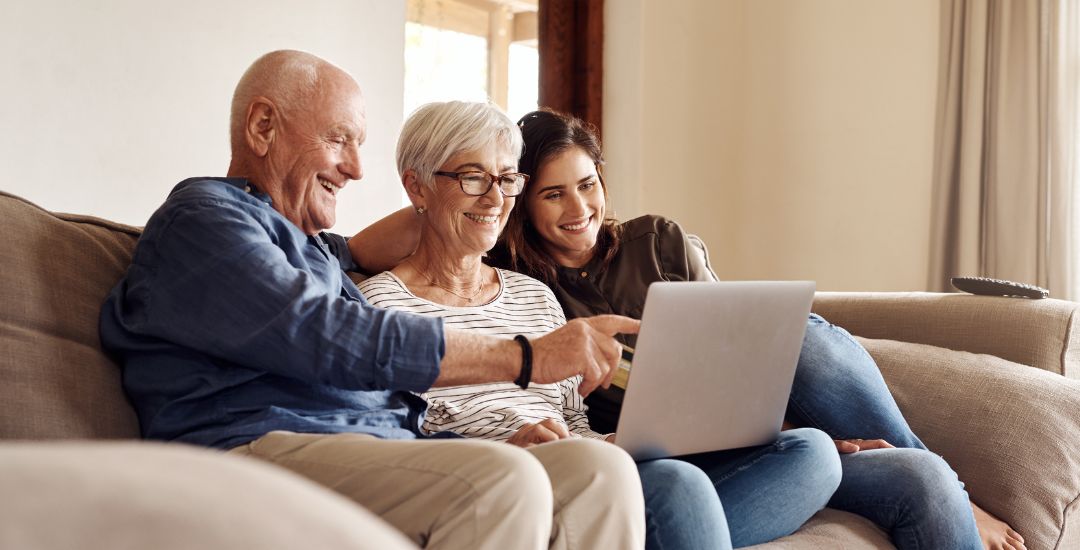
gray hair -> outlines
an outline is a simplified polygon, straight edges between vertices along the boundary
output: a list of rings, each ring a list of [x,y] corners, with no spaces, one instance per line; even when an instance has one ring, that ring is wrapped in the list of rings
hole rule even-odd
[[[309,53],[295,50],[278,50],[266,54],[257,59],[245,72],[237,85],[232,99],[230,117],[230,143],[234,154],[242,147],[248,107],[256,96],[262,96],[274,102],[278,108],[288,110],[304,104],[311,98],[318,86],[321,69],[332,65],[322,59]]]
[[[493,142],[508,149],[516,163],[522,151],[523,143],[520,130],[499,107],[489,102],[473,102],[451,101],[430,103],[422,106],[412,113],[403,126],[397,145],[397,164],[399,176],[409,169],[416,170],[419,180],[429,186],[433,185],[433,173],[450,158],[462,152],[479,150]]]

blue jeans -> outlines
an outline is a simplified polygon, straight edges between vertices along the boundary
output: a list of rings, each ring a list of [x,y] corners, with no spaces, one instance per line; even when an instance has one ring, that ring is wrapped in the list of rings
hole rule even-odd
[[[929,451],[909,427],[887,387],[876,364],[863,347],[845,330],[829,323],[818,315],[810,315],[787,412],[788,421],[798,425],[818,428],[836,439],[884,439],[899,448],[864,451],[842,456],[843,480],[828,506],[864,516],[890,533],[893,542],[899,549],[918,548],[982,549],[968,497],[956,475],[944,460]]]
[[[667,550],[676,549],[723,550],[762,543],[792,533],[827,503],[840,482],[840,464],[832,440],[820,430],[803,428],[782,432],[776,442],[764,446],[706,453],[638,463],[646,506],[646,547],[650,550]]]

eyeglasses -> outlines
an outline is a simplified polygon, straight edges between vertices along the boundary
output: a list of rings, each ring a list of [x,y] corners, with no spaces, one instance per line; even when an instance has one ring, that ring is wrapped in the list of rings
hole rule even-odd
[[[528,175],[520,173],[510,173],[494,175],[481,171],[467,171],[461,172],[435,171],[435,175],[456,179],[464,193],[471,196],[481,196],[487,194],[497,180],[500,191],[504,196],[513,197],[522,193],[525,185],[529,179]]]

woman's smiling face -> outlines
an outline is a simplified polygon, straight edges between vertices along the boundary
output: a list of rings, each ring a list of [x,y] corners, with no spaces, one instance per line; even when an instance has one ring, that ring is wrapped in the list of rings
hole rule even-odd
[[[470,196],[465,193],[456,179],[435,174],[432,200],[427,201],[427,221],[434,235],[438,237],[446,248],[444,252],[454,252],[453,256],[481,255],[494,247],[515,203],[515,197],[504,197],[497,183],[492,185],[484,195]],[[516,172],[517,160],[508,149],[492,142],[480,150],[457,153],[439,167],[439,171],[452,172],[479,171],[494,175]]]
[[[526,190],[528,219],[542,239],[544,248],[561,266],[578,267],[585,265],[593,256],[599,229],[604,220],[606,199],[596,164],[584,150],[578,147],[572,147],[545,162],[538,168],[535,180],[530,182]]]

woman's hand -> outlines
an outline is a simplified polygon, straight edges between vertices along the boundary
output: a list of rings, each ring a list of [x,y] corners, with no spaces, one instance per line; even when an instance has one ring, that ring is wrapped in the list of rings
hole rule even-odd
[[[891,448],[895,448],[893,445],[882,439],[834,439],[834,443],[837,449],[840,454],[849,454],[864,450]],[[786,420],[782,422],[782,430],[796,429],[796,425]]]
[[[520,429],[506,441],[508,443],[525,448],[535,445],[556,440],[570,438],[569,430],[563,424],[551,419],[547,419],[538,423],[530,424]]]
[[[882,439],[849,439],[845,440],[833,440],[840,454],[848,454],[857,452],[861,450],[865,450],[891,448],[895,448],[893,445]]]

